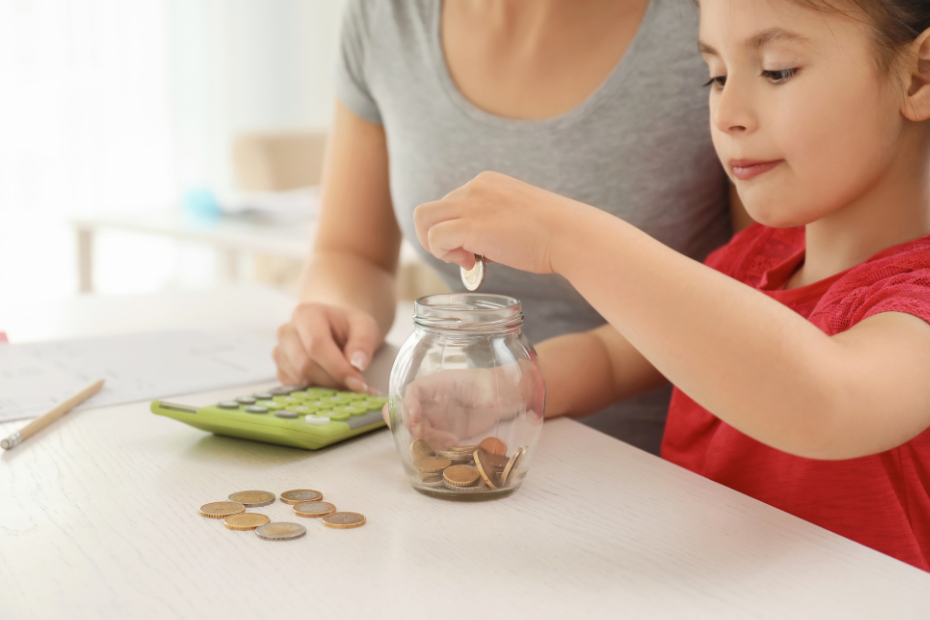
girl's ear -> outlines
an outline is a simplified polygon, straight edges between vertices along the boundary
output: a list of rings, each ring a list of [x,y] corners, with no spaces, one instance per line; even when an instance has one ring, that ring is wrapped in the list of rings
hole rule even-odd
[[[907,96],[900,112],[909,120],[918,122],[930,119],[930,28],[912,42],[907,59],[904,63],[905,82],[907,86]]]

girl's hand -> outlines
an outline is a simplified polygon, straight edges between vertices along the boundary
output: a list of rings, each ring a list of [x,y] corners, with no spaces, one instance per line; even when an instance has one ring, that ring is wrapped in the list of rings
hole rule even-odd
[[[440,200],[420,205],[413,213],[418,239],[429,252],[443,261],[457,264],[467,269],[473,268],[476,254],[517,269],[534,273],[552,273],[553,240],[569,221],[592,208],[498,173],[484,172]]]
[[[540,379],[538,374],[514,364],[493,369],[474,369],[448,370],[418,378],[408,385],[399,407],[399,416],[412,437],[425,439],[435,449],[446,449],[453,446],[474,444],[489,434],[498,434],[499,427],[517,424],[540,424],[541,420],[538,412],[525,410],[527,404],[533,402],[532,395],[538,393]]]

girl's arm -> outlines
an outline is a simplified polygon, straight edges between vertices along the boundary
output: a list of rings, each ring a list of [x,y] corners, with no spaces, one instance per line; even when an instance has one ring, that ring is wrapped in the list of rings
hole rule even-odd
[[[546,386],[546,405],[545,414],[547,419],[564,415],[580,417],[595,413],[618,401],[634,397],[668,383],[659,371],[612,326],[608,324],[591,331],[560,336],[545,341],[536,347]]]
[[[421,206],[415,213],[420,240],[437,257],[469,267],[475,252],[518,269],[562,274],[655,368],[698,403],[739,430],[768,445],[796,455],[824,459],[852,458],[889,449],[910,439],[930,425],[930,394],[923,379],[930,367],[930,325],[910,315],[894,313],[879,314],[832,338],[790,309],[743,284],[674,251],[630,225],[602,211],[497,174],[485,173],[441,201]]]

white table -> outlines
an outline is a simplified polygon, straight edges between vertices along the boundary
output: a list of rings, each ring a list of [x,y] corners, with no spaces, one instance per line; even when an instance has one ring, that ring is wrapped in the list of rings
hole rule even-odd
[[[478,504],[455,504],[425,497],[412,490],[404,479],[389,432],[381,431],[316,453],[210,435],[149,413],[146,402],[74,413],[0,458],[0,618],[472,618],[881,618],[928,618],[930,607],[930,575],[757,502],[567,419],[546,423],[536,460],[522,489],[508,499]],[[292,517],[290,507],[277,503],[257,511],[307,525],[308,536],[292,542],[264,542],[249,532],[234,532],[196,514],[200,504],[223,499],[234,490],[266,489],[276,493],[299,487],[317,488],[341,509],[365,513],[369,524],[355,530],[328,530],[317,521]],[[258,388],[254,386],[176,399],[202,405]],[[17,424],[5,424],[0,433],[7,434]]]

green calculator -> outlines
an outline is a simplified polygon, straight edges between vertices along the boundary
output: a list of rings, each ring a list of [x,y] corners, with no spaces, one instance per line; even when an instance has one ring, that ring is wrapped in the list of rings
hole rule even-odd
[[[280,386],[267,391],[246,395],[201,408],[155,400],[150,406],[153,413],[171,418],[208,432],[247,439],[312,450],[318,449],[385,426],[381,410],[388,399],[368,395],[316,387],[296,386]]]

